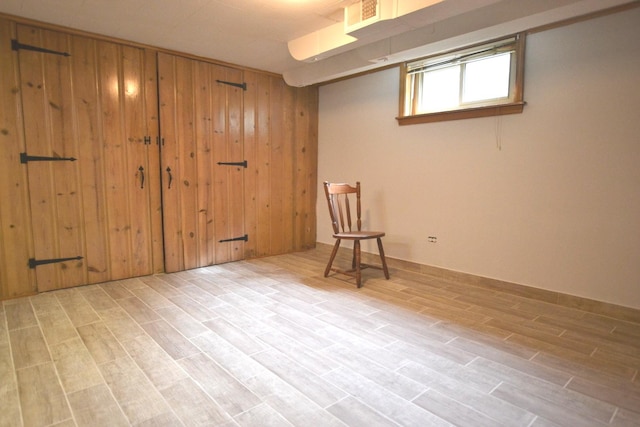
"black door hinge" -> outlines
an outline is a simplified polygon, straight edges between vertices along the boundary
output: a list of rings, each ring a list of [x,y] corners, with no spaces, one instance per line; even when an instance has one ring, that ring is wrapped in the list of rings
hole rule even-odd
[[[71,157],[62,157],[40,156],[31,156],[26,154],[28,153],[24,152],[20,154],[20,163],[25,164],[30,161],[75,161],[78,159]]]
[[[81,256],[76,256],[78,257],[60,258],[56,259],[52,259],[36,260],[35,258],[31,258],[28,260],[28,264],[29,268],[34,269],[39,265],[43,265],[48,264],[57,263],[74,260],[80,260],[84,258]]]
[[[43,53],[48,53],[67,57],[71,55],[66,52],[61,52],[35,46],[23,44],[15,39],[11,39],[11,46],[12,50],[17,51],[21,49],[24,50],[28,50]]]
[[[243,241],[247,242],[248,240],[248,236],[246,233],[244,236],[227,239],[219,240],[220,243],[225,242],[239,241]]]
[[[241,88],[245,91],[247,90],[247,85],[245,82],[241,83],[232,82],[219,80],[216,80],[216,82],[223,84]]]
[[[237,166],[241,166],[245,168],[249,167],[248,166],[247,160],[245,160],[241,162],[217,162],[218,165]]]

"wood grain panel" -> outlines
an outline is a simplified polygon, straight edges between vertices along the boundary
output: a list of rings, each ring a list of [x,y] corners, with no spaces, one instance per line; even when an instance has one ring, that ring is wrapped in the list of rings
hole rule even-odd
[[[256,237],[246,245],[246,257],[254,257],[284,253],[315,247],[315,227],[316,223],[315,202],[317,191],[317,122],[318,88],[290,88],[278,77],[244,71],[248,87],[245,97],[245,151],[247,159],[251,159],[245,181],[245,227]]]
[[[216,210],[224,210],[226,219],[221,228],[216,227],[216,235],[226,239],[240,237],[245,234],[244,207],[244,201],[243,194],[245,169],[237,166],[229,167],[222,166],[216,169],[224,175],[225,188],[221,188],[219,194],[224,194],[226,201],[217,204]],[[225,116],[225,128],[224,133],[226,137],[224,143],[225,149],[217,152],[223,153],[226,158],[221,161],[236,162],[245,160],[244,153],[243,105],[244,91],[237,87],[226,85],[219,87],[224,90]],[[244,249],[245,243],[241,241],[230,241],[232,242],[218,243],[217,252],[223,256],[216,256],[216,263],[220,263],[245,259]],[[224,71],[224,81],[239,83],[244,81],[243,71],[227,68]]]
[[[269,222],[271,241],[270,249],[273,254],[285,253],[285,243],[283,239],[285,224],[285,218],[286,212],[283,205],[286,197],[286,188],[284,180],[284,168],[286,152],[286,146],[284,124],[282,110],[284,103],[284,82],[278,79],[269,78],[270,90],[269,105],[268,112],[269,116],[270,160],[270,176],[267,196],[269,200]]]
[[[146,48],[144,52],[144,100],[146,133],[149,143],[147,148],[148,164],[147,175],[149,190],[150,220],[151,228],[152,271],[156,274],[164,272],[164,247],[162,223],[162,170],[158,167],[160,163],[160,135],[158,107],[159,103],[158,92],[158,77],[157,52]]]
[[[0,89],[9,96],[2,96],[1,136],[10,142],[0,146],[1,173],[0,198],[14,202],[0,206],[0,264],[0,298],[34,292],[36,280],[40,291],[162,272],[181,270],[253,257],[289,252],[315,246],[315,189],[317,158],[317,105],[317,88],[291,88],[279,76],[133,47],[118,42],[24,24],[14,25],[9,20],[1,29],[3,59],[0,70]],[[19,152],[74,157],[79,161],[19,165]],[[17,38],[22,42],[72,54],[68,57],[27,51],[11,52],[10,38]],[[83,260],[26,268],[26,259],[33,256],[37,259],[83,256]],[[249,167],[218,167],[218,162],[247,160]],[[217,80],[247,84],[247,89],[221,84]],[[248,234],[249,241],[218,242]],[[171,168],[171,190],[167,168]],[[158,132],[162,115],[162,135]]]
[[[161,138],[163,142],[161,147],[162,161],[161,166],[163,177],[162,183],[164,230],[164,248],[165,268],[166,272],[179,271],[185,268],[185,243],[182,237],[184,230],[182,215],[184,201],[181,194],[186,180],[180,181],[182,173],[179,153],[183,151],[182,142],[178,135],[179,131],[183,136],[186,131],[179,117],[178,108],[184,88],[191,76],[185,74],[183,65],[186,61],[171,55],[163,54],[158,54],[159,94],[159,107],[162,132]],[[178,81],[182,82],[180,87],[176,86]]]
[[[256,215],[257,227],[256,237],[257,241],[256,256],[263,256],[276,252],[272,250],[272,242],[271,215],[272,203],[270,191],[271,187],[271,164],[272,144],[270,132],[270,120],[269,109],[271,90],[269,76],[259,75],[257,80],[256,93],[257,100],[256,123],[256,128],[257,136],[256,140],[257,150],[257,172],[258,178],[256,187],[257,201],[257,211]]]
[[[72,48],[74,55],[69,58],[71,62],[74,75],[87,77],[75,79],[74,89],[77,138],[83,142],[82,149],[78,153],[78,162],[80,169],[84,228],[86,235],[90,237],[92,244],[86,247],[88,282],[95,283],[108,280],[110,263],[107,251],[107,232],[106,213],[103,208],[106,203],[105,195],[106,183],[102,167],[104,152],[101,142],[101,136],[98,131],[101,121],[101,112],[99,95],[95,77],[98,72],[99,65],[96,53],[96,41],[77,37],[72,39]]]
[[[127,263],[129,259],[129,249],[126,244],[130,228],[127,212],[127,178],[132,172],[127,170],[125,153],[126,147],[120,113],[121,107],[121,93],[119,73],[120,57],[117,46],[107,43],[101,42],[99,57],[101,61],[98,80],[103,83],[99,86],[102,111],[102,128],[104,152],[104,170],[105,176],[110,178],[106,186],[106,203],[105,207],[108,229],[108,242],[107,251],[110,264],[110,270],[115,279],[127,277]]]
[[[294,191],[296,174],[295,141],[295,99],[296,89],[285,84],[282,79],[278,82],[282,92],[281,105],[276,107],[275,113],[282,116],[281,123],[281,153],[282,157],[279,181],[282,188],[281,203],[281,243],[282,253],[291,252],[294,248],[294,234],[296,234],[294,227],[295,203],[295,195]]]
[[[197,222],[196,218],[198,207],[196,190],[197,186],[197,172],[196,153],[198,136],[195,129],[194,116],[193,94],[195,90],[193,66],[193,61],[178,58],[177,62],[176,90],[177,96],[174,107],[176,112],[177,131],[175,141],[177,147],[176,160],[178,166],[176,172],[177,177],[176,188],[180,190],[179,208],[182,212],[180,225],[181,229],[182,248],[184,255],[184,269],[194,268],[198,266],[197,259],[198,252],[197,241]],[[165,144],[169,145],[173,141],[167,140]]]
[[[36,289],[35,276],[27,266],[27,261],[31,254],[30,244],[31,226],[29,219],[26,168],[20,164],[19,156],[24,150],[24,137],[22,131],[20,111],[21,101],[17,53],[11,50],[11,39],[15,37],[15,26],[4,18],[0,18],[0,100],[0,177],[0,242],[0,297],[11,297],[33,293]]]
[[[218,196],[218,182],[215,178],[215,166],[213,159],[217,149],[215,145],[217,140],[224,138],[224,134],[219,130],[221,120],[217,117],[224,114],[224,104],[220,106],[219,95],[212,98],[211,94],[215,91],[216,85],[214,78],[222,79],[223,75],[211,76],[209,64],[202,62],[193,62],[195,85],[198,89],[194,91],[195,118],[196,131],[198,140],[197,147],[197,193],[198,205],[197,218],[198,230],[197,237],[198,249],[197,253],[198,265],[210,265],[215,263],[216,250],[215,239],[215,221],[217,217],[214,207],[214,198]]]
[[[294,250],[303,250],[315,247],[316,235],[317,166],[318,162],[318,89],[314,87],[308,87],[297,90],[295,109],[296,115],[295,141],[296,145],[295,150],[296,167],[295,176],[295,223]]]
[[[20,42],[70,54],[69,56],[46,54],[25,50],[19,50],[27,154],[57,157],[73,157],[78,161],[31,162],[27,164],[31,202],[33,238],[36,260],[80,256],[84,259],[37,266],[36,270],[38,289],[42,291],[153,273],[155,255],[151,236],[154,224],[158,230],[160,211],[152,208],[153,203],[159,204],[159,173],[157,169],[157,145],[149,144],[148,128],[157,125],[157,119],[147,126],[148,100],[145,95],[145,67],[149,58],[142,49],[21,25],[16,28]],[[150,176],[155,176],[155,189],[150,183]],[[156,155],[150,160],[149,151]],[[155,175],[148,174],[153,167]]]
[[[72,94],[74,82],[71,77],[71,65],[68,58],[58,55],[40,55],[43,65],[44,76],[43,83],[45,121],[48,140],[38,139],[37,143],[43,143],[47,145],[35,145],[33,152],[31,142],[37,141],[27,139],[27,154],[46,155],[77,158],[79,151],[78,141],[72,124],[75,106]],[[36,255],[36,259],[80,256],[84,254],[83,239],[81,197],[79,190],[79,165],[75,162],[45,162],[41,164],[30,162],[27,168],[31,177],[31,170],[49,167],[51,192],[49,196],[49,202],[54,208],[55,215],[52,233],[54,251],[41,257]],[[58,273],[60,282],[66,287],[86,283],[84,261],[69,261],[54,266]],[[69,36],[51,32],[37,31],[29,30],[36,45],[61,52],[68,52],[71,48],[71,40]],[[36,269],[39,282],[42,276],[41,272]],[[25,119],[28,111],[25,104]],[[20,57],[24,54],[21,50]]]
[[[122,72],[121,107],[120,112],[123,122],[124,134],[125,174],[127,187],[125,193],[126,197],[128,236],[127,235],[128,251],[127,269],[124,277],[134,277],[149,274],[153,271],[152,266],[153,259],[151,239],[151,219],[150,188],[149,172],[152,168],[157,169],[157,163],[150,163],[148,156],[149,146],[143,139],[148,136],[146,123],[147,117],[144,93],[145,61],[144,52],[139,49],[126,46],[120,46],[120,53]]]
[[[167,272],[178,271],[184,266],[181,234],[182,230],[179,226],[181,214],[179,192],[176,187],[178,185],[176,177],[178,172],[176,135],[177,129],[175,107],[177,94],[175,88],[176,72],[176,60],[172,55],[158,54],[158,81],[159,111],[162,129],[161,144],[162,159],[161,166],[162,203],[164,223],[163,242],[165,269]],[[174,225],[169,228],[168,224]]]
[[[244,128],[244,157],[248,163],[248,167],[245,174],[244,185],[244,208],[245,232],[252,237],[245,244],[245,257],[250,258],[255,257],[257,253],[257,232],[258,228],[257,213],[257,205],[258,161],[257,138],[257,86],[258,74],[251,72],[245,72],[244,78],[247,89],[244,98],[243,114]]]
[[[242,71],[166,54],[159,54],[160,96],[160,109],[163,137],[166,143],[162,148],[162,167],[168,179],[170,169],[172,176],[172,186],[163,183],[164,205],[165,265],[168,272],[177,271],[237,260],[244,258],[244,241],[223,242],[219,241],[244,236],[243,181],[244,167],[220,165],[221,162],[240,162],[244,161],[243,136],[243,89],[220,82],[242,83]]]
[[[70,100],[66,97],[71,82],[68,81],[68,59],[54,54],[42,54],[31,51],[19,50],[21,89],[22,90],[26,153],[37,156],[78,157],[70,141],[64,141],[70,127],[65,125],[70,119]],[[27,165],[34,241],[36,242],[34,254],[36,259],[83,256],[81,248],[79,248],[78,230],[75,226],[79,221],[73,217],[74,203],[77,203],[77,188],[74,188],[76,174],[75,165],[71,162],[33,162]],[[67,38],[53,32],[44,32],[34,28],[24,26],[17,26],[17,37],[20,42],[57,51],[68,51]],[[62,280],[63,270],[67,270],[67,264],[49,264],[36,269],[38,290],[56,289]],[[79,266],[74,262],[72,268],[76,274],[64,271],[66,277],[72,286],[83,282],[81,277],[77,277]],[[60,246],[61,236],[68,240]],[[57,84],[48,85],[47,82],[54,80]]]
[[[146,87],[143,83],[145,58],[143,50],[114,44],[100,43],[103,116],[104,121],[103,132],[105,136],[105,171],[107,182],[107,215],[109,226],[109,251],[112,271],[111,279],[128,278],[152,273],[151,211],[149,170],[157,166],[149,161],[148,152],[156,150],[158,146],[145,143],[145,137],[151,138],[147,133],[145,96],[143,91]]]

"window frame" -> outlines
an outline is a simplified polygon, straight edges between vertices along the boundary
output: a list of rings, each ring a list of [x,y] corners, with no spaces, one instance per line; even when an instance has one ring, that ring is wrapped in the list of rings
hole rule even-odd
[[[524,93],[524,71],[525,33],[518,33],[510,36],[492,40],[405,62],[400,65],[400,73],[399,115],[396,119],[400,125],[406,125],[464,119],[480,117],[487,117],[522,113],[525,103],[523,99]],[[510,78],[514,78],[513,87],[513,96],[509,95],[508,99],[502,98],[505,102],[495,101],[480,102],[476,104],[461,105],[459,108],[441,111],[417,114],[405,113],[407,98],[407,87],[409,79],[408,64],[454,55],[458,53],[468,52],[502,42],[514,38],[515,50],[514,56],[515,64],[515,71]]]

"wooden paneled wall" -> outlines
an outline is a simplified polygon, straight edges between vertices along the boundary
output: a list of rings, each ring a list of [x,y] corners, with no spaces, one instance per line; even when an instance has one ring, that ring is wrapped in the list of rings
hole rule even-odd
[[[316,240],[316,217],[315,208],[317,188],[317,164],[318,92],[316,87],[294,88],[287,86],[281,78],[253,72],[245,72],[247,87],[244,118],[245,124],[245,154],[249,167],[245,177],[245,212],[246,232],[252,237],[246,244],[245,253],[248,258],[292,252],[314,247]]]
[[[161,135],[163,142],[161,146],[161,166],[165,180],[162,187],[164,220],[165,266],[167,273],[244,259],[244,241],[235,239],[245,236],[243,197],[245,168],[234,164],[244,161],[243,139],[243,104],[244,90],[236,85],[242,85],[242,71],[227,67],[174,55],[159,53],[158,58]]]
[[[242,103],[242,144],[248,167],[245,171],[242,190],[245,232],[250,236],[243,248],[244,258],[265,256],[301,250],[315,246],[316,221],[315,212],[317,164],[318,92],[316,87],[302,88],[288,87],[280,76],[223,64],[230,70],[242,74],[247,86]],[[10,18],[0,17],[0,299],[30,294],[41,290],[34,270],[28,267],[27,260],[34,257],[36,245],[30,206],[29,169],[20,162],[20,155],[26,148],[20,74],[19,54],[11,49],[11,40],[17,37],[16,23]],[[161,197],[165,171],[160,167],[161,145],[154,142],[163,131],[158,119],[158,95],[156,49],[135,45],[135,49],[142,49],[144,80],[146,103],[145,111],[128,109],[126,104],[116,105],[110,113],[122,116],[137,115],[135,122],[144,122],[146,136],[150,136],[154,144],[150,147],[145,168],[145,186],[149,186],[151,211],[142,213],[151,217],[151,254],[143,253],[153,259],[153,273],[164,270],[163,255],[171,242],[165,239],[158,220],[164,212]],[[83,39],[101,41],[119,45],[121,61],[130,61],[127,44],[91,35],[80,35],[73,30],[74,40],[81,43]],[[126,262],[135,265],[138,261],[135,248],[127,256]],[[104,184],[118,186],[117,173]],[[46,25],[46,30],[65,31]],[[185,263],[185,268],[198,264]],[[216,63],[195,58],[204,63]]]
[[[15,25],[7,20],[0,19],[0,297],[12,297],[36,292],[35,273],[27,267],[27,261],[33,254],[30,215],[28,207],[27,180],[26,169],[20,162],[20,153],[25,151],[20,98],[20,86],[17,53],[11,50],[11,40],[15,38]]]
[[[41,291],[150,274],[160,269],[162,257],[153,257],[152,235],[160,232],[161,218],[155,195],[159,183],[158,148],[146,142],[157,130],[157,116],[156,87],[151,87],[151,102],[147,102],[144,81],[155,76],[155,57],[145,56],[145,49],[19,24],[17,28],[17,41],[24,46],[19,49],[20,87],[26,154],[38,157],[23,164],[27,171],[34,253],[37,288]],[[65,54],[43,53],[32,50],[29,46]]]

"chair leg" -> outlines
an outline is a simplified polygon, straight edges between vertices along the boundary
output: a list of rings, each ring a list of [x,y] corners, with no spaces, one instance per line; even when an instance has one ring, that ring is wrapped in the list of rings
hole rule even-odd
[[[385,277],[387,279],[391,278],[390,277],[387,265],[381,238],[377,238],[378,247],[381,260]]]
[[[331,270],[332,264],[337,253],[341,242],[341,239],[337,239],[332,251],[330,258],[324,273],[324,277],[328,276]]]
[[[355,270],[356,268],[356,250],[355,241],[354,244],[352,254],[352,267],[351,265],[352,270]]]
[[[362,288],[361,277],[361,262],[360,241],[358,240],[354,240],[354,251],[355,259],[356,279],[356,283],[358,288]]]

